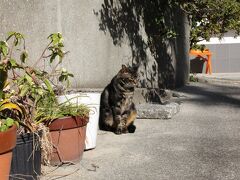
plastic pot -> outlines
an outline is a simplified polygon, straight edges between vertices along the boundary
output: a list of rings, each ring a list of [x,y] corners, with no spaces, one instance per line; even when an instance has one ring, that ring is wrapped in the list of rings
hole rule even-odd
[[[90,109],[91,110],[89,116],[89,122],[87,125],[86,135],[85,146],[85,150],[87,150],[95,148],[97,143],[97,134],[99,119],[100,100],[101,94],[100,92],[79,92],[81,93],[77,93],[61,96],[58,97],[58,101],[61,103],[63,103],[67,101],[70,103],[75,104],[83,104],[87,105]]]
[[[37,179],[37,178],[41,173],[41,155],[40,140],[41,132],[39,132],[35,134],[33,133],[26,133],[22,135],[18,135],[17,137],[17,141],[16,146],[13,150],[13,154],[11,170],[10,174],[13,179],[23,179],[28,180]]]
[[[76,163],[80,161],[82,157],[85,145],[84,144],[85,139],[86,135],[86,126],[88,122],[88,118],[72,117],[63,117],[65,118],[60,118],[55,120],[49,125],[51,142],[52,142],[53,146],[53,152],[51,156],[50,164],[53,165],[60,165],[66,163]]]
[[[6,131],[4,132],[0,132],[0,179],[3,180],[8,180],[9,178],[9,174],[11,165],[12,155],[12,149],[15,147],[16,143],[16,132],[17,128],[16,125],[14,125]]]

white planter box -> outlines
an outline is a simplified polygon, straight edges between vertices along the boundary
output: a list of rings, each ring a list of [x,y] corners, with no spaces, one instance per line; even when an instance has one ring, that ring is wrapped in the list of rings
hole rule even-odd
[[[96,147],[97,136],[98,124],[99,119],[100,99],[101,93],[99,92],[81,92],[72,94],[60,96],[58,98],[59,103],[62,103],[68,101],[73,104],[83,104],[87,105],[90,109],[89,122],[87,125],[86,137],[85,144],[85,150],[87,150],[92,149]]]

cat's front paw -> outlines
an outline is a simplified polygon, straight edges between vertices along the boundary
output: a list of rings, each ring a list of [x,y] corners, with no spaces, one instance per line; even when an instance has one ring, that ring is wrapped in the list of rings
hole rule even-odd
[[[125,127],[118,127],[115,132],[115,134],[119,135],[124,133],[128,133],[128,129]]]
[[[122,134],[122,129],[121,128],[117,128],[115,131],[115,134],[119,135]]]

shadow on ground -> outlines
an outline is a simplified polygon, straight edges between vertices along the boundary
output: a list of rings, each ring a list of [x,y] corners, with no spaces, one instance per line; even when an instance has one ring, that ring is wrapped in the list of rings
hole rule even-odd
[[[180,101],[189,101],[197,103],[204,105],[214,105],[219,104],[219,105],[223,104],[227,104],[233,106],[240,107],[240,87],[233,86],[227,85],[221,85],[198,83],[191,83],[186,86],[182,88],[175,90],[179,93],[184,93],[184,97],[180,99],[182,100]],[[193,96],[194,94],[194,98],[189,98],[187,97]]]

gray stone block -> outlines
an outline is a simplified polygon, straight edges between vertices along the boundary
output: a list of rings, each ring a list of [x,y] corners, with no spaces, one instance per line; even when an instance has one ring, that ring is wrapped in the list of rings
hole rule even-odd
[[[176,114],[180,111],[180,106],[179,104],[174,102],[171,102],[165,105],[157,104],[150,104],[148,103],[136,105],[137,113],[137,118],[142,119],[170,119]]]

